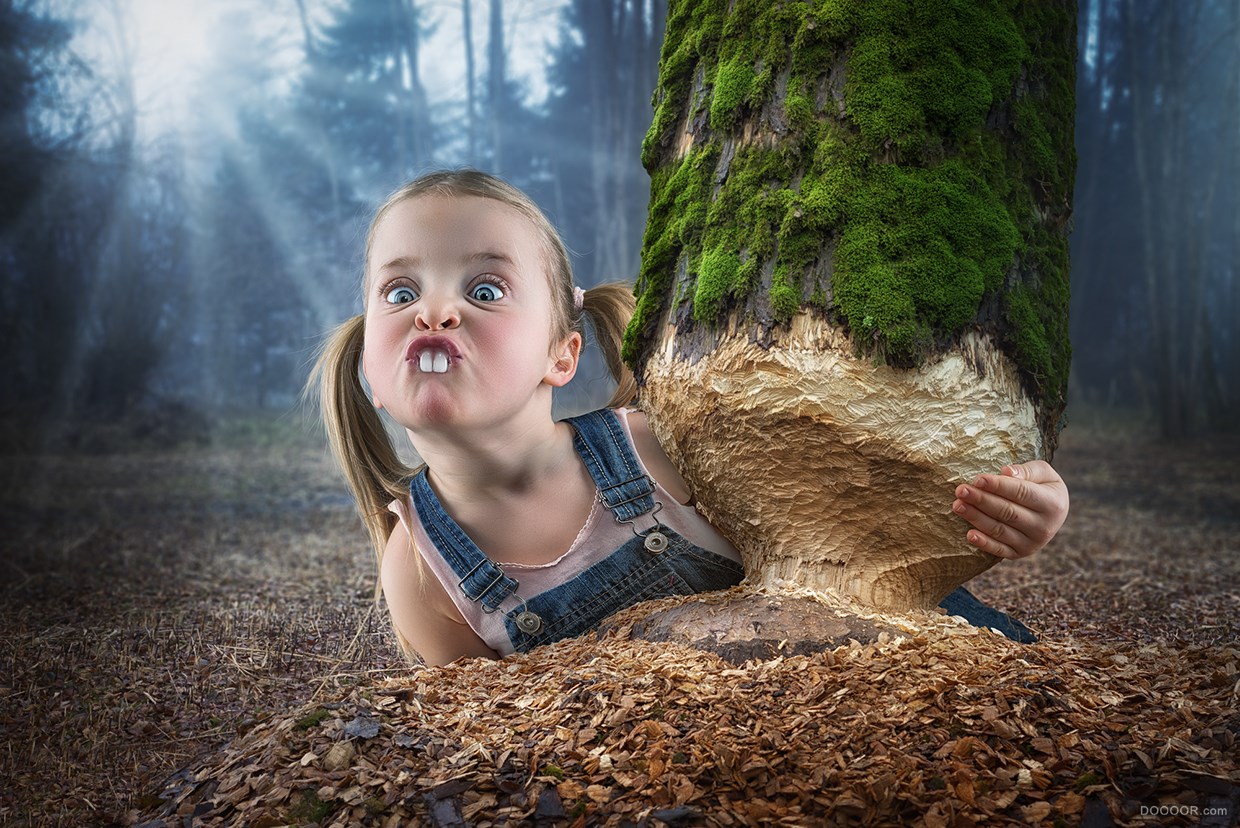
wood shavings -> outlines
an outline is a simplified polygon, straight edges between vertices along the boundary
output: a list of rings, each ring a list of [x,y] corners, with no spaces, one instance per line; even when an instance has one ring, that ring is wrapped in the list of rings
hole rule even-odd
[[[951,635],[943,624],[912,637],[733,667],[712,654],[670,643],[656,644],[596,633],[487,665],[469,659],[388,679],[348,694],[335,718],[302,732],[291,727],[294,717],[250,734],[192,773],[195,781],[219,781],[210,809],[173,797],[162,814],[168,819],[198,807],[202,825],[227,824],[243,813],[250,819],[287,819],[298,791],[313,791],[326,810],[320,824],[351,824],[375,817],[446,824],[445,812],[478,826],[520,824],[557,801],[565,824],[653,824],[655,811],[686,807],[702,825],[734,825],[769,820],[796,825],[916,821],[928,824],[1076,823],[1090,802],[1131,825],[1135,806],[1180,801],[1205,779],[1223,791],[1239,790],[1236,700],[1238,649],[1068,644],[1021,646],[995,635]],[[341,741],[346,720],[364,714],[381,723],[376,738],[357,739],[354,767],[332,770],[286,758],[329,754]],[[1214,676],[1211,681],[1184,682],[1188,676]]]

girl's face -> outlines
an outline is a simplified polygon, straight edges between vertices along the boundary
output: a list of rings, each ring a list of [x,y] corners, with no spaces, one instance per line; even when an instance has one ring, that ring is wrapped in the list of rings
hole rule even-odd
[[[376,403],[408,430],[484,425],[503,421],[523,411],[542,385],[563,386],[575,371],[580,334],[565,367],[562,349],[551,355],[551,293],[536,228],[515,209],[497,200],[471,196],[424,195],[391,206],[374,230],[365,283],[365,331],[362,367]],[[441,373],[444,349],[433,348],[423,357],[418,340],[431,334],[450,341],[447,369]]]

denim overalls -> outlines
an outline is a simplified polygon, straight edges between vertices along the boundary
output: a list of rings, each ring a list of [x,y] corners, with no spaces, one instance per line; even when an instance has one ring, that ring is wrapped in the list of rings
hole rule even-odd
[[[565,638],[581,636],[594,629],[608,616],[642,601],[674,595],[686,595],[725,589],[739,583],[744,577],[743,567],[729,558],[696,545],[657,520],[663,504],[654,500],[654,482],[645,475],[614,410],[604,408],[564,420],[574,428],[574,447],[598,488],[597,496],[617,522],[630,524],[634,536],[606,557],[560,585],[533,596],[519,595],[519,581],[510,577],[478,548],[446,511],[428,483],[425,468],[411,480],[412,500],[426,533],[460,580],[457,586],[470,601],[481,602],[482,612],[495,612],[511,593],[520,604],[505,614],[504,625],[516,653]],[[995,626],[1014,639],[1025,628],[1003,614],[985,606],[961,587],[940,605],[978,625]]]
[[[426,532],[460,580],[458,586],[469,600],[482,603],[483,612],[494,612],[508,595],[515,594],[521,604],[505,615],[505,628],[517,653],[564,638],[580,636],[596,628],[602,620],[620,610],[648,599],[726,589],[744,578],[743,566],[728,558],[694,544],[657,520],[663,503],[654,500],[654,482],[645,475],[614,411],[605,408],[564,420],[574,427],[574,447],[598,488],[597,496],[617,522],[630,524],[634,536],[609,555],[562,584],[532,597],[518,594],[519,581],[507,576],[497,564],[488,559],[444,509],[427,481],[425,469],[411,481],[413,503]]]

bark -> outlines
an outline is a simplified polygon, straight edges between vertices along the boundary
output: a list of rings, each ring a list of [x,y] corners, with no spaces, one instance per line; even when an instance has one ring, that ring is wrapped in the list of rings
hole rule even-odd
[[[624,346],[652,429],[695,493],[702,513],[742,551],[750,584],[774,587],[789,583],[839,592],[889,610],[926,609],[998,560],[966,543],[967,525],[948,510],[955,484],[1010,463],[1051,457],[1056,445],[1067,380],[1067,233],[1075,162],[1072,141],[1076,3],[1063,0],[1013,12],[994,4],[950,4],[951,15],[929,17],[915,2],[896,10],[858,1],[833,7],[721,1],[670,4],[654,121],[642,151],[653,189],[635,315]],[[941,89],[976,84],[969,101],[947,101]],[[895,42],[914,55],[915,72],[890,59]]]

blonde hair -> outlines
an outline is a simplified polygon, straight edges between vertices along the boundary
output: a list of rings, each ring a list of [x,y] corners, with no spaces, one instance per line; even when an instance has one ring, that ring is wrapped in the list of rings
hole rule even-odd
[[[401,462],[361,381],[360,365],[365,329],[364,312],[345,321],[330,333],[316,360],[305,390],[309,396],[317,385],[320,412],[334,458],[342,470],[366,528],[381,572],[383,555],[398,518],[386,507],[390,502],[408,497],[410,480],[426,466],[411,468]],[[525,193],[497,177],[472,169],[428,173],[395,190],[375,213],[367,233],[362,279],[365,286],[376,227],[389,210],[399,203],[422,195],[471,196],[493,199],[514,208],[532,223],[540,236],[552,298],[552,337],[549,347],[577,331],[585,340],[585,319],[589,317],[609,371],[618,385],[605,407],[613,408],[633,403],[638,392],[635,379],[621,358],[622,337],[636,307],[632,285],[622,281],[604,283],[584,291],[583,309],[574,308],[572,265],[560,236],[538,206]],[[398,646],[410,663],[417,663],[420,657],[393,623]],[[419,570],[422,590],[428,574],[420,554],[414,548],[412,556]],[[382,595],[382,579],[377,574],[374,599],[377,603]],[[369,292],[363,289],[364,304]]]

